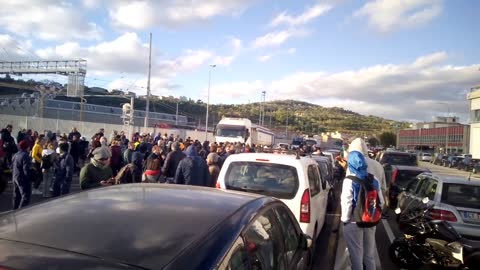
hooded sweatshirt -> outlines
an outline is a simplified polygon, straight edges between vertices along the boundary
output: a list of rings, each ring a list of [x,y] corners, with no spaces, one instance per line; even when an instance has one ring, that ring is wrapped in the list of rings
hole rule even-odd
[[[366,162],[368,166],[366,171],[371,174],[379,181],[381,190],[384,196],[386,195],[386,181],[385,172],[383,166],[379,162],[372,159],[368,157],[368,149],[366,144],[364,140],[360,138],[355,138],[357,139],[353,140],[349,147],[349,152],[356,151],[360,152],[364,155]],[[346,175],[350,175],[350,171],[351,170],[347,169]]]
[[[179,164],[176,171],[174,182],[176,184],[180,184],[202,186],[209,186],[210,182],[210,177],[206,161],[199,156],[195,148],[196,147],[192,145],[187,148],[185,152],[186,158],[182,159]]]
[[[360,188],[360,184],[353,182],[350,178],[345,178],[343,182],[342,188],[341,199],[341,220],[343,223],[352,222],[351,218],[353,210]],[[368,166],[366,160],[362,152],[357,151],[351,151],[349,153],[347,162],[350,173],[349,175],[355,176],[360,179],[366,179],[368,172]],[[381,207],[384,205],[384,198],[382,192],[378,192]],[[374,180],[374,185],[377,190],[380,191],[380,185],[376,176]]]

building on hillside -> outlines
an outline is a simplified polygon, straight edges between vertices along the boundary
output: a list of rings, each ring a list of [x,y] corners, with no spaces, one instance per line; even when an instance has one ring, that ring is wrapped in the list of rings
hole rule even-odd
[[[449,153],[464,154],[469,153],[470,137],[470,126],[459,123],[458,117],[436,117],[434,121],[414,124],[410,129],[399,130],[397,134],[397,146],[399,149],[423,151],[428,151]]]
[[[480,158],[480,86],[471,89],[470,93],[468,94],[467,98],[470,102],[470,152],[473,156],[473,158]]]

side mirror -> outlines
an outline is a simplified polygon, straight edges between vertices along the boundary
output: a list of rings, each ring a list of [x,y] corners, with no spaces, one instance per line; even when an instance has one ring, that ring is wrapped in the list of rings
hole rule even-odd
[[[303,250],[307,250],[311,248],[313,245],[313,239],[309,236],[303,233],[300,239],[300,246]]]
[[[422,200],[422,203],[427,204],[428,204],[429,200],[430,201],[428,197],[424,197]]]

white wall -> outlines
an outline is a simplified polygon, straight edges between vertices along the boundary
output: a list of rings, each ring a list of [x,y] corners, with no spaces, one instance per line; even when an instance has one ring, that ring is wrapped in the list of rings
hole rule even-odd
[[[18,131],[24,128],[39,131],[39,134],[45,130],[50,130],[54,132],[66,133],[68,134],[73,127],[77,127],[80,133],[88,139],[92,137],[100,128],[104,128],[108,139],[109,139],[114,130],[123,131],[128,134],[129,130],[122,125],[87,122],[83,122],[67,120],[61,120],[46,118],[41,118],[29,116],[23,116],[0,114],[0,128],[4,128],[7,124],[11,124],[13,128],[12,136],[16,138]],[[142,132],[168,134],[180,135],[181,138],[185,138],[189,137],[203,141],[205,140],[205,132],[192,130],[150,128],[144,129],[143,127],[133,126],[133,132]],[[214,141],[214,137],[212,133],[208,133],[207,138],[210,142]]]
[[[470,154],[472,154],[473,158],[475,158],[480,159],[480,123],[475,123],[477,124],[471,124],[470,129]]]

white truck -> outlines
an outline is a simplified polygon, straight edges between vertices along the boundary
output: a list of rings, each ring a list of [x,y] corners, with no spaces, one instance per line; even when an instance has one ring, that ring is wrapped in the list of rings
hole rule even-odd
[[[223,117],[215,127],[215,138],[217,143],[221,143],[230,142],[234,143],[236,142],[245,143],[251,146],[253,145],[270,146],[274,145],[274,133],[268,129],[258,125],[253,124],[249,119],[243,118],[239,118]]]

